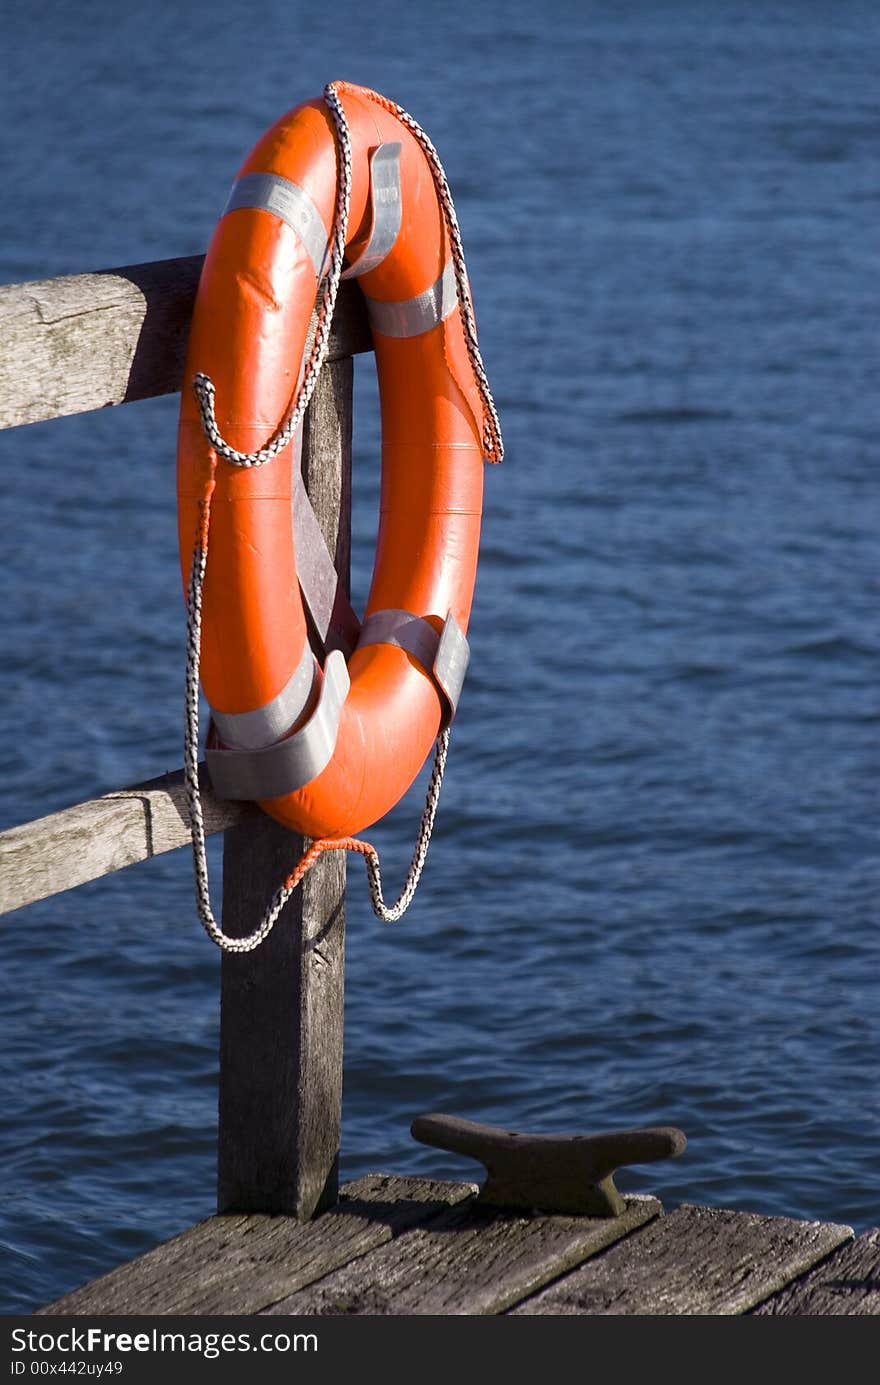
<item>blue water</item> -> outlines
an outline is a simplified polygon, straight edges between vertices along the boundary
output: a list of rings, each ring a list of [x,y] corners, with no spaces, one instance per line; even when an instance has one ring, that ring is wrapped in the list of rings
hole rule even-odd
[[[390,929],[374,921],[356,860],[349,887],[343,1178],[376,1169],[471,1177],[479,1168],[411,1141],[412,1116],[437,1109],[537,1132],[677,1123],[690,1139],[681,1159],[620,1174],[620,1185],[680,1200],[871,1227],[880,1205],[880,931],[878,925],[877,321],[880,316],[878,17],[874,3],[500,3],[196,3],[37,0],[6,9],[1,116],[0,280],[13,282],[203,252],[240,159],[276,116],[338,76],[375,86],[408,107],[430,132],[445,161],[462,225],[484,354],[505,429],[508,460],[489,474],[468,673],[429,865],[410,915]],[[196,920],[185,850],[10,915],[4,921],[0,1053],[1,1312],[27,1311],[213,1211],[219,957]],[[0,822],[4,827],[178,766],[182,756],[183,604],[176,547],[174,484],[176,400],[162,399],[0,434],[3,583]],[[371,558],[377,424],[367,362],[357,372],[355,590],[365,590]],[[419,813],[422,782],[374,833],[389,888],[404,874]]]

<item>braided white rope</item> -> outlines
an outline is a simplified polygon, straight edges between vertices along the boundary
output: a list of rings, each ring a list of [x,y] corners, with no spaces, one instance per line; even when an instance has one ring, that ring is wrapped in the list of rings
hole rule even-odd
[[[260,466],[276,457],[292,440],[309,404],[328,350],[333,317],[343,266],[348,227],[352,172],[351,139],[344,110],[337,94],[337,84],[329,83],[322,94],[333,115],[336,129],[339,161],[332,247],[329,271],[324,277],[315,335],[309,355],[303,370],[301,384],[285,416],[270,439],[260,450],[248,453],[236,450],[223,439],[216,422],[214,405],[215,388],[210,378],[200,372],[195,375],[193,384],[205,433],[216,453],[234,465],[246,468]]]
[[[193,558],[188,589],[187,614],[187,647],[185,696],[184,780],[190,818],[197,910],[202,924],[212,941],[225,951],[232,953],[244,953],[254,950],[265,938],[274,926],[290,894],[283,886],[276,892],[256,930],[246,937],[238,938],[225,934],[215,918],[211,907],[204,822],[198,773],[199,727],[199,679],[202,597],[207,555],[206,549],[198,542]]]
[[[374,914],[386,923],[397,922],[408,909],[414,896],[427,858],[448,752],[450,728],[445,728],[440,734],[435,744],[434,759],[418,834],[409,869],[403,888],[395,904],[389,907],[384,904],[379,857],[375,851],[366,852],[365,857],[371,901]]]
[[[464,331],[469,358],[477,380],[485,412],[483,439],[484,456],[489,463],[500,463],[505,455],[500,421],[479,348],[462,240],[452,195],[444,169],[435,147],[427,134],[413,117],[403,107],[378,93],[365,88],[361,91],[370,99],[392,113],[410,130],[422,149],[428,161],[449,232],[458,296],[459,311]]]

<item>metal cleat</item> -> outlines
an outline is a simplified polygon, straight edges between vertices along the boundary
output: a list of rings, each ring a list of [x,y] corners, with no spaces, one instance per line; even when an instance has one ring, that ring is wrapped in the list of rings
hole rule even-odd
[[[518,1133],[453,1116],[435,1113],[416,1117],[411,1126],[411,1135],[422,1143],[474,1158],[484,1165],[489,1176],[479,1192],[478,1202],[487,1206],[573,1215],[616,1217],[625,1210],[626,1202],[613,1183],[613,1173],[621,1166],[651,1162],[680,1155],[687,1143],[684,1133],[676,1127],[653,1127],[591,1135],[555,1135]]]

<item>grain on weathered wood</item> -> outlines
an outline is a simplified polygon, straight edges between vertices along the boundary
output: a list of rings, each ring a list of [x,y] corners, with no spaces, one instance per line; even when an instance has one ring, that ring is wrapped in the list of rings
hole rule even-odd
[[[287,1212],[304,1220],[336,1198],[341,1103],[345,861],[341,852],[324,855],[287,902],[271,934],[254,952],[241,955],[224,953],[221,968],[221,1004],[217,1211]],[[276,890],[304,851],[303,839],[267,817],[225,834],[222,921],[225,931],[236,937],[253,931]]]
[[[820,1264],[753,1310],[753,1315],[880,1315],[880,1228],[872,1228],[841,1247]]]
[[[625,1212],[618,1217],[525,1216],[466,1204],[442,1214],[429,1224],[411,1230],[394,1242],[393,1248],[381,1247],[275,1304],[268,1313],[301,1315],[492,1315],[500,1312],[663,1211],[654,1197],[628,1197]]]
[[[472,1195],[474,1185],[369,1174],[343,1188],[339,1203],[306,1224],[285,1216],[237,1215],[211,1217],[136,1259],[125,1264],[35,1311],[43,1315],[248,1315],[263,1310],[290,1293]]]
[[[8,912],[189,843],[190,832],[182,770],[146,782],[118,790],[0,833],[0,913]],[[252,804],[221,801],[212,794],[202,765],[200,772],[207,833],[214,833],[258,816],[260,811]]]
[[[204,256],[194,256],[0,287],[0,429],[175,392],[181,385],[190,320]],[[355,284],[344,283],[338,297],[329,351],[330,360],[373,349],[361,293]]]
[[[350,357],[327,363],[323,368],[307,412],[303,435],[302,472],[309,498],[345,592],[349,592],[351,539],[351,457],[353,416],[352,411],[354,364]]]
[[[516,1314],[593,1315],[741,1315],[831,1253],[852,1235],[850,1227],[685,1205],[641,1230],[636,1237],[618,1244],[513,1310]]]
[[[272,933],[256,951],[244,955],[224,954],[221,969],[221,1018],[219,1108],[218,1211],[284,1212],[304,1220],[333,1203],[337,1195],[343,1071],[344,938],[346,865],[343,851],[324,853],[287,903]],[[302,465],[306,489],[347,592],[349,567],[352,362],[327,363],[322,371],[305,422]],[[303,838],[266,818],[225,834],[222,919],[224,930],[238,937],[253,931],[275,892],[308,846]]]

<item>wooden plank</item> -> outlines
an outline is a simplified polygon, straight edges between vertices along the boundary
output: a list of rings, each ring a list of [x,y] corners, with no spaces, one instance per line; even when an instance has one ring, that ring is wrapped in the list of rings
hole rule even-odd
[[[284,1216],[219,1216],[210,1218],[138,1258],[37,1310],[41,1315],[246,1315],[256,1313],[296,1290],[470,1196],[477,1190],[472,1184],[438,1182],[422,1179],[370,1175],[346,1186],[337,1206],[305,1224]]]
[[[589,1315],[741,1315],[818,1262],[853,1235],[850,1227],[684,1205],[603,1254],[513,1310],[516,1314]]]
[[[0,833],[0,915],[191,842],[182,770],[146,782],[118,790]],[[202,766],[200,770],[207,833],[215,833],[260,815],[256,805],[221,801],[212,794]]]
[[[0,429],[174,392],[181,388],[188,332],[204,256],[194,256],[0,287]],[[330,360],[373,349],[360,290],[349,281],[340,287],[330,346]]]
[[[464,1204],[405,1234],[391,1246],[383,1246],[277,1303],[266,1312],[299,1315],[496,1315],[559,1275],[661,1213],[660,1204],[652,1197],[629,1197],[625,1212],[616,1218],[599,1218],[537,1215],[527,1216]]]
[[[218,1211],[286,1212],[303,1220],[336,1201],[342,1100],[345,894],[346,865],[343,851],[324,854],[285,907],[272,933],[256,951],[245,955],[224,954],[222,964],[219,1111]],[[302,460],[305,483],[329,551],[335,555],[347,591],[349,570],[352,361],[324,365],[307,417]],[[274,893],[306,849],[306,840],[266,817],[228,832],[224,840],[223,927],[238,937],[254,930]]]
[[[880,1315],[880,1228],[872,1228],[843,1246],[804,1276],[754,1309],[752,1315]]]

